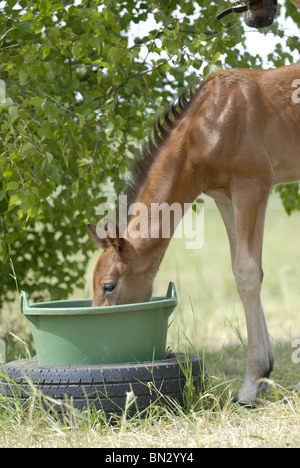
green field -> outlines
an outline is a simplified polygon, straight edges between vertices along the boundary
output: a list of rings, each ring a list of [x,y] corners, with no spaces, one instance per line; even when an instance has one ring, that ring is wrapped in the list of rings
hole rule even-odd
[[[263,260],[265,276],[263,287],[263,303],[271,337],[275,348],[276,360],[267,395],[263,397],[260,405],[254,410],[237,407],[232,401],[242,380],[245,365],[247,344],[244,315],[237,293],[231,268],[228,241],[219,213],[208,203],[205,212],[205,243],[201,250],[185,250],[184,240],[173,240],[165,257],[155,284],[155,295],[165,295],[169,281],[175,281],[179,303],[172,317],[168,337],[168,346],[175,351],[196,352],[203,356],[210,376],[209,388],[201,395],[191,400],[185,411],[178,414],[157,412],[144,419],[138,417],[130,421],[123,419],[117,424],[111,425],[99,414],[86,413],[77,415],[76,423],[71,427],[66,423],[54,419],[36,408],[35,402],[27,413],[20,408],[7,410],[0,400],[0,446],[76,447],[300,447],[300,400],[290,390],[300,379],[300,365],[292,363],[292,341],[300,337],[300,319],[298,311],[300,306],[300,217],[297,213],[288,218],[276,199],[271,199],[266,225]],[[0,339],[10,331],[26,342],[31,350],[29,326],[20,315],[17,306],[10,306],[4,311],[0,324]],[[11,335],[8,345],[9,358],[25,357],[26,346]],[[85,291],[76,291],[75,297],[91,296],[91,274],[98,252],[87,270]]]

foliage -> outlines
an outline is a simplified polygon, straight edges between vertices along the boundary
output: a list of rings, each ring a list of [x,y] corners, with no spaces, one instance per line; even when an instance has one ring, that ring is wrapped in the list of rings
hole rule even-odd
[[[58,1],[42,0],[10,0],[0,2],[0,79],[6,83],[6,100],[0,104],[0,272],[2,280],[0,291],[0,304],[12,298],[16,288],[11,268],[13,264],[20,287],[27,290],[32,299],[66,297],[74,286],[81,286],[91,244],[85,228],[86,222],[96,222],[96,206],[105,200],[104,186],[109,180],[116,193],[121,191],[130,161],[130,154],[144,137],[161,109],[199,74],[205,75],[219,66],[234,67],[260,67],[262,62],[259,56],[253,57],[242,49],[245,39],[244,29],[237,16],[230,16],[220,22],[214,18],[220,8],[219,2],[209,0],[189,1],[166,0],[162,1],[104,0]],[[289,38],[285,53],[279,45],[273,59],[275,65],[292,61],[295,40]],[[145,20],[153,18],[153,30],[146,29]],[[287,13],[297,21],[294,10],[291,6]],[[274,32],[282,36],[282,30],[275,26]]]

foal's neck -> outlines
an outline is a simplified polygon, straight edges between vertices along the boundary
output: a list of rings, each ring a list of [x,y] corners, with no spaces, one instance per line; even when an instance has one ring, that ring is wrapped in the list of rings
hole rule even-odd
[[[199,185],[194,183],[193,172],[187,157],[187,141],[188,135],[187,126],[184,117],[171,132],[159,149],[143,183],[139,190],[134,204],[129,207],[129,218],[126,236],[146,266],[152,265],[156,273],[166,250],[177,226],[184,214],[187,204],[191,204],[200,192]]]
[[[134,198],[136,213],[134,209],[129,214],[127,229],[125,235],[138,255],[146,265],[152,264],[154,270],[158,268],[179,221],[185,213],[186,204],[191,204],[204,189],[207,184],[205,177],[205,162],[202,161],[198,146],[196,147],[197,157],[196,166],[190,153],[191,144],[195,146],[194,124],[197,120],[203,104],[209,91],[207,87],[212,80],[212,74],[203,81],[189,101],[184,98],[179,100],[180,113],[172,107],[171,114],[166,115],[166,122],[169,127],[166,132],[162,131],[162,138],[155,134],[158,147],[150,158],[151,164],[145,168],[145,175],[142,182],[138,186],[138,190],[134,189],[135,194]],[[168,235],[164,235],[162,217],[153,216],[153,209],[159,206],[163,208],[163,213],[167,214],[170,227]],[[176,203],[176,221],[171,214],[173,209]],[[180,216],[178,216],[178,205],[180,209]],[[141,232],[136,232],[139,225]],[[172,124],[172,112],[174,119]],[[156,231],[154,225],[158,225]],[[158,128],[163,128],[158,124]]]

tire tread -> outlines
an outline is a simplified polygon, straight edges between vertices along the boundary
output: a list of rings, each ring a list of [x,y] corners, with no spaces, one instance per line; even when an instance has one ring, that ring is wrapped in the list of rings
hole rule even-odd
[[[183,369],[189,363],[191,367],[194,384],[197,388],[201,388],[203,381],[203,369],[202,360],[192,355],[188,356],[181,354],[177,355],[171,354],[166,359],[153,362],[84,366],[50,367],[40,367],[36,359],[14,361],[0,367],[0,393],[12,399],[18,396],[25,405],[32,391],[32,384],[40,390],[42,394],[58,401],[58,407],[62,399],[63,400],[72,398],[74,407],[80,410],[92,405],[109,413],[120,413],[125,407],[128,392],[133,391],[136,398],[136,404],[139,410],[143,410],[156,400],[164,402],[173,398],[182,404],[184,387],[186,380]]]

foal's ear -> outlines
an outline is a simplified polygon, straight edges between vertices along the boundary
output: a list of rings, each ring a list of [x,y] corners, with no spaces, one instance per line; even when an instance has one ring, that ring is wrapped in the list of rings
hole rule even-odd
[[[102,221],[104,228],[103,230],[100,230],[95,226],[88,224],[87,227],[91,234],[94,241],[96,247],[101,247],[104,249],[108,248],[110,245],[113,246],[118,253],[122,252],[125,243],[124,239],[120,237],[118,225],[112,220],[107,218],[103,218]]]
[[[90,233],[93,239],[95,247],[101,247],[104,249],[108,247],[108,244],[107,237],[103,236],[103,238],[98,236],[96,226],[90,224],[86,224],[88,225],[86,226]]]
[[[104,226],[104,230],[107,234],[107,240],[115,249],[118,253],[122,252],[123,248],[124,248],[125,242],[124,238],[120,238],[119,228],[117,224],[112,220],[108,218],[104,218],[103,220]]]

